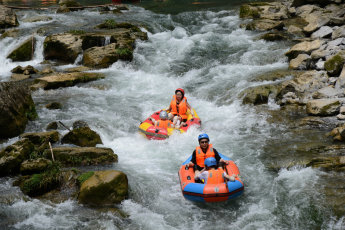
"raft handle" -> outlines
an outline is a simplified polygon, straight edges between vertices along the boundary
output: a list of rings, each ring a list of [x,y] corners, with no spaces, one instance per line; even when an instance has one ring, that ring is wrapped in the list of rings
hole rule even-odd
[[[191,177],[189,176],[187,176],[187,180],[191,180]]]

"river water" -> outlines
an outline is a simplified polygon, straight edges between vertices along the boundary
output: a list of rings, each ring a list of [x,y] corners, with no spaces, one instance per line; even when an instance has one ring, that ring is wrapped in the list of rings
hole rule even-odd
[[[271,145],[290,138],[285,126],[268,122],[269,115],[250,106],[243,106],[237,96],[243,89],[258,84],[251,81],[256,75],[279,69],[286,69],[288,65],[284,54],[288,49],[288,44],[258,40],[258,33],[239,29],[243,21],[239,19],[237,6],[230,7],[227,0],[224,9],[204,7],[175,14],[164,14],[145,9],[140,5],[129,5],[130,10],[122,15],[106,15],[91,9],[67,14],[56,14],[52,11],[18,11],[19,21],[38,15],[49,15],[52,21],[19,24],[23,35],[16,39],[8,38],[1,40],[0,65],[1,81],[9,80],[11,69],[18,65],[31,65],[43,69],[42,45],[45,37],[36,35],[37,41],[34,61],[12,63],[6,57],[15,46],[39,28],[60,32],[78,28],[86,29],[110,18],[120,21],[139,21],[149,36],[149,41],[137,41],[133,62],[118,62],[100,72],[107,74],[105,79],[73,87],[46,91],[40,90],[32,93],[40,119],[29,123],[26,132],[43,131],[48,123],[58,120],[68,125],[79,119],[85,120],[101,137],[105,147],[111,147],[119,157],[119,162],[110,167],[124,172],[128,175],[130,188],[129,198],[116,207],[127,214],[128,218],[122,218],[115,212],[104,212],[83,206],[72,200],[56,204],[24,196],[17,187],[12,186],[13,178],[0,178],[0,229],[216,229],[344,229],[344,218],[337,219],[323,200],[318,183],[323,173],[316,169],[297,167],[274,172],[269,170],[266,163],[279,150]],[[187,159],[197,145],[197,136],[203,132],[208,133],[215,148],[235,161],[239,168],[245,185],[245,193],[236,199],[225,203],[199,204],[185,200],[181,193],[177,172],[181,163]],[[202,129],[193,128],[187,133],[174,135],[166,141],[148,141],[138,133],[138,124],[154,111],[168,106],[175,89],[180,87],[184,88],[189,102],[196,110],[202,121]],[[63,105],[62,110],[48,110],[43,106],[52,101],[60,101]],[[267,109],[275,111],[280,108],[273,103],[269,103]],[[18,140],[14,138],[0,145],[3,147]],[[77,64],[56,67],[59,71]],[[59,133],[66,134],[65,130],[60,126]]]

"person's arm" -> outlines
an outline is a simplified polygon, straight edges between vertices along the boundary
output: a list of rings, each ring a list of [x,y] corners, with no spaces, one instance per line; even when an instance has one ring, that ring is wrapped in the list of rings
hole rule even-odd
[[[196,163],[196,151],[194,150],[193,152],[191,161],[188,163],[188,166],[191,167],[195,165]]]
[[[225,171],[223,174],[223,177],[229,180],[230,181],[235,181],[235,174],[234,174],[231,176],[229,176]]]
[[[218,163],[223,162],[225,163],[226,161],[220,157],[220,156],[216,149],[213,148],[213,150],[215,154],[215,158]]]

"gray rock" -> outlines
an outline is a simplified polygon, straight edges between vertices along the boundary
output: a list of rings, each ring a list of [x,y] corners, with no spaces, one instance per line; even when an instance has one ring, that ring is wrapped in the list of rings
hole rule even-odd
[[[341,72],[337,81],[335,85],[336,88],[340,88],[344,89],[345,87],[345,65],[344,63],[342,70],[342,72]]]
[[[316,99],[328,98],[343,97],[344,95],[344,90],[338,89],[332,86],[329,86],[322,88],[317,91],[313,94],[313,98]]]
[[[320,40],[316,40],[309,42],[305,41],[297,44],[295,45],[286,53],[285,54],[289,59],[290,60],[295,58],[300,54],[304,53],[305,54],[311,54],[311,52],[318,49],[323,45],[324,41]]]
[[[327,26],[322,26],[319,30],[315,31],[311,36],[313,38],[321,38],[330,37],[333,31],[331,27]]]
[[[298,70],[304,70],[309,69],[310,64],[311,60],[311,57],[309,55],[305,54],[299,54],[296,58],[291,60],[289,64],[289,68],[291,69]]]
[[[324,63],[326,62],[321,59],[319,59],[315,64],[316,71],[317,70],[324,70]]]

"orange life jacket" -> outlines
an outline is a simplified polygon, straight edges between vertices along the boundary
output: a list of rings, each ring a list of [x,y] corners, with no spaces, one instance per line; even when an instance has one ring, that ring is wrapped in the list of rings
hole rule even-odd
[[[222,168],[214,169],[213,168],[208,171],[209,174],[208,175],[207,184],[219,184],[224,182],[225,181],[223,175],[224,172]]]
[[[215,157],[215,153],[214,153],[212,144],[209,144],[208,148],[205,154],[200,147],[201,146],[197,146],[196,149],[196,164],[201,167],[205,167],[205,166],[204,162],[206,158],[213,157]]]
[[[174,115],[178,115],[181,116],[182,119],[187,119],[188,116],[186,115],[187,109],[187,98],[185,97],[184,96],[179,104],[177,104],[176,95],[174,95],[172,100],[170,104],[171,110],[170,112]]]
[[[172,122],[169,120],[158,120],[157,122],[157,126],[163,128],[167,128],[165,129],[170,128],[172,127]]]

